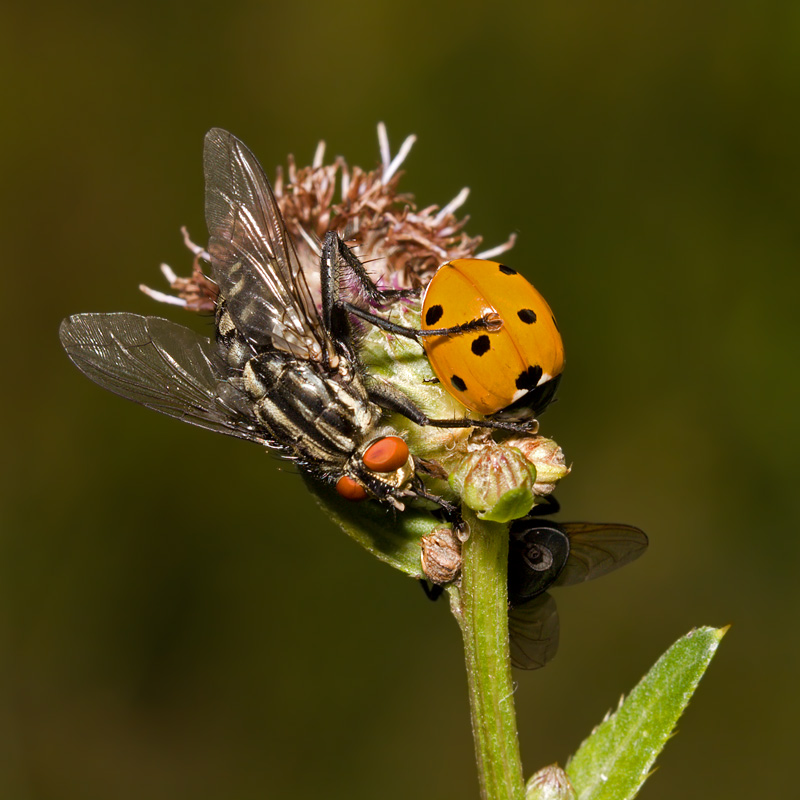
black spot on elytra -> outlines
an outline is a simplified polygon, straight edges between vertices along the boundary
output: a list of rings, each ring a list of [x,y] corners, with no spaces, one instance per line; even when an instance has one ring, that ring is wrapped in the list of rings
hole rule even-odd
[[[491,345],[489,336],[484,333],[473,340],[471,344],[471,352],[477,356],[482,356],[489,350]]]
[[[507,275],[513,275],[517,274],[517,271],[503,264],[499,264],[498,267],[500,272]]]
[[[519,318],[523,323],[527,324],[531,324],[537,321],[537,317],[535,313],[532,309],[522,309],[516,313]]]
[[[451,383],[457,390],[462,392],[466,390],[467,387],[466,384],[462,378],[454,374],[451,377]]]
[[[429,326],[434,326],[441,318],[443,314],[443,307],[439,304],[430,307],[427,311],[425,317],[425,323]]]
[[[517,377],[515,384],[517,389],[527,391],[534,389],[537,385],[542,376],[543,372],[541,366],[530,366]]]

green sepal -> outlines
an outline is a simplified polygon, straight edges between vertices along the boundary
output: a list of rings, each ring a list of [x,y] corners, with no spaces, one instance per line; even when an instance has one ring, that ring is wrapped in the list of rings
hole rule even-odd
[[[528,487],[522,486],[508,491],[488,510],[483,513],[477,513],[478,517],[483,520],[500,523],[506,523],[524,517],[531,509],[535,503],[536,497]]]
[[[449,476],[449,483],[453,490],[461,496],[463,503],[474,511],[480,519],[495,522],[507,522],[525,516],[537,500],[534,492],[536,469],[517,448],[488,442],[480,448],[469,453]]]

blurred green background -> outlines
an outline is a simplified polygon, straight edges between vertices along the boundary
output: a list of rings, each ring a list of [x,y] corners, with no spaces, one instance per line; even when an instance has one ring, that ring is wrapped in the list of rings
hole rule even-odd
[[[561,653],[545,671],[515,675],[525,771],[564,759],[670,644],[696,624],[734,624],[642,798],[783,796],[794,772],[800,645],[795,627],[800,607],[797,489],[800,226],[800,4],[779,2],[694,2],[382,3],[89,3],[4,6],[0,26],[4,114],[0,167],[6,284],[0,570],[0,797],[15,800],[337,798],[476,797],[477,791],[459,635],[444,603],[430,605],[412,582],[371,559],[323,518],[290,468],[257,448],[176,423],[101,391],[75,371],[57,344],[59,319],[78,311],[164,312],[136,290],[141,281],[160,287],[159,262],[187,270],[179,225],[203,240],[202,136],[210,126],[225,126],[247,142],[271,173],[290,151],[307,164],[320,137],[352,164],[373,167],[378,157],[375,124],[385,120],[395,149],[409,132],[419,136],[401,185],[423,204],[443,204],[469,184],[469,230],[494,245],[516,230],[519,244],[506,260],[532,278],[557,313],[569,356],[559,402],[543,417],[543,430],[560,441],[575,469],[559,494],[566,519],[630,522],[651,534],[651,549],[638,564],[596,583],[556,593],[562,621]]]

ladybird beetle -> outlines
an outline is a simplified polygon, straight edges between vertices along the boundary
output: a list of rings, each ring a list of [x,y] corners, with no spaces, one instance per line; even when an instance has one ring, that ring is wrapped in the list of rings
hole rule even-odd
[[[374,312],[373,308],[401,299],[419,295],[416,290],[378,289],[358,259],[335,231],[329,231],[322,244],[320,259],[323,325],[335,340],[341,342],[353,342],[354,338],[349,319],[351,314],[390,333],[413,339],[418,342],[433,338],[445,340],[464,337],[468,335],[500,331],[504,325],[499,313],[493,308],[445,327],[411,328],[396,324]],[[379,400],[382,407],[400,413],[420,425],[434,425],[440,427],[479,427],[524,432],[529,432],[529,421],[521,422],[515,419],[429,419],[407,397],[390,385],[379,382],[370,382],[370,395]],[[360,288],[362,297],[361,306],[342,297],[342,290],[349,282]],[[533,287],[520,277],[521,281],[538,297]],[[548,315],[552,315],[541,297],[538,305],[547,308]],[[532,388],[536,386],[536,380],[529,380]],[[496,303],[500,309],[508,304]],[[472,309],[465,306],[467,314]],[[530,417],[527,412],[520,417]],[[465,403],[469,408],[478,408]],[[546,403],[536,406],[543,408]],[[459,395],[451,391],[460,400]]]
[[[481,259],[456,259],[440,266],[425,290],[422,305],[422,328],[415,329],[395,324],[375,313],[369,305],[376,306],[415,294],[414,290],[381,290],[375,285],[358,259],[335,232],[330,231],[322,244],[321,275],[323,290],[323,318],[331,321],[329,327],[335,332],[334,318],[336,310],[351,314],[388,332],[414,339],[422,344],[438,379],[465,407],[485,415],[497,415],[493,420],[470,420],[471,425],[527,431],[524,421],[541,413],[553,399],[564,367],[563,344],[553,313],[542,295],[520,274],[503,264]],[[344,299],[339,292],[343,270],[349,270],[368,302],[367,307]]]
[[[518,272],[498,262],[466,258],[446,262],[435,274],[424,293],[422,311],[422,331],[455,327],[467,321],[497,315],[503,323],[499,330],[481,330],[462,335],[424,336],[422,343],[436,375],[452,395],[468,408],[485,415],[494,414],[511,406],[527,407],[536,415],[544,409],[552,399],[564,366],[564,349],[554,315],[543,296]]]

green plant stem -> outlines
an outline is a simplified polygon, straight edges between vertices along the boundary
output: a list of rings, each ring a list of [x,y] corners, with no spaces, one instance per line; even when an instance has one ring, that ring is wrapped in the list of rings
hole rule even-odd
[[[524,784],[519,749],[509,653],[507,595],[508,526],[478,520],[468,509],[464,509],[465,520],[470,524],[471,536],[464,544],[460,589],[451,591],[451,607],[460,625],[464,641],[472,724],[482,797],[486,800],[521,800],[524,796]]]

